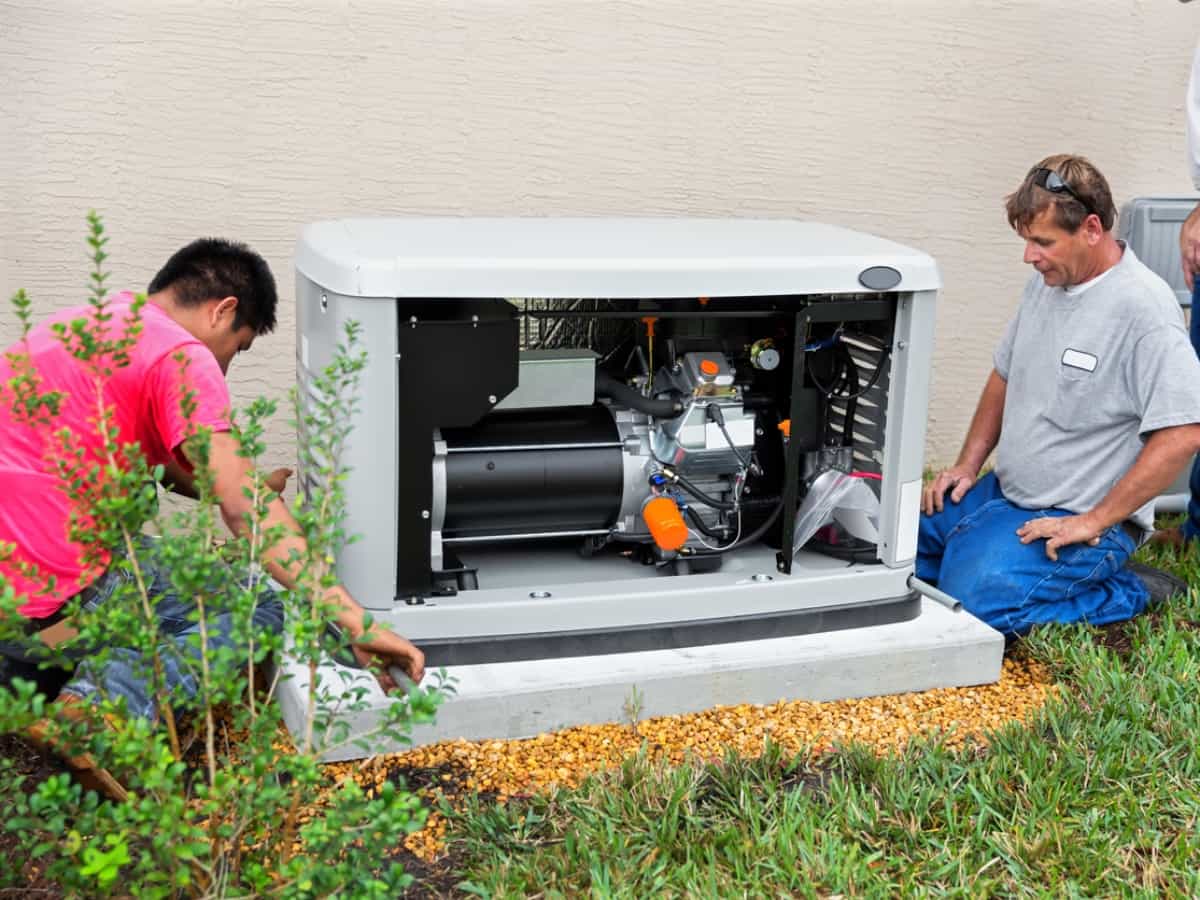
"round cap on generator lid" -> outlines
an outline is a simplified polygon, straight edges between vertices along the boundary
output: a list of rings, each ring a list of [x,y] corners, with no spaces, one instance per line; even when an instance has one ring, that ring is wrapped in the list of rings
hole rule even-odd
[[[889,266],[873,266],[861,271],[858,276],[858,280],[864,287],[874,291],[886,291],[895,288],[901,281],[901,272]]]
[[[719,363],[709,359],[705,359],[700,362],[699,368],[702,374],[710,376],[716,376],[720,370]]]

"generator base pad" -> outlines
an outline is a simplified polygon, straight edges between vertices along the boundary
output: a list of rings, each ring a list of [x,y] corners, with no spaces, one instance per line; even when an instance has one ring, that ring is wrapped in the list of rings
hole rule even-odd
[[[715,706],[748,703],[768,704],[787,699],[823,701],[991,683],[999,679],[1004,645],[1003,636],[965,612],[955,612],[924,598],[920,615],[910,621],[823,633],[677,649],[447,667],[456,691],[440,709],[435,723],[417,727],[411,736],[414,746],[461,738],[471,740],[523,738],[576,725],[621,721],[636,687],[641,718],[695,712]],[[371,733],[387,700],[371,676],[330,663],[320,670],[321,683],[348,692],[356,686],[366,686],[367,709],[341,715],[349,730],[349,739],[325,750],[324,761],[355,759],[405,750],[405,746],[369,738],[360,747],[355,739]],[[291,734],[304,734],[308,669],[287,661],[278,695]]]

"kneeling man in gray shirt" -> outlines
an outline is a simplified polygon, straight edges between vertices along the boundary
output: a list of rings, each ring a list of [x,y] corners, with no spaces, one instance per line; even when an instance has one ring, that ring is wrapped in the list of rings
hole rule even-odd
[[[1142,612],[1150,596],[1146,584],[1125,563],[1152,526],[1153,499],[1170,485],[1200,447],[1200,367],[1173,291],[1112,234],[1116,213],[1109,187],[1101,173],[1083,157],[1056,154],[1035,165],[1006,202],[1007,220],[1024,242],[1024,261],[1036,269],[995,353],[993,366],[956,464],[940,472],[924,491],[916,573],[962,601],[966,609],[1005,634],[1021,634],[1038,623],[1086,621],[1096,625],[1123,620]],[[995,448],[995,470],[980,479],[979,471]]]

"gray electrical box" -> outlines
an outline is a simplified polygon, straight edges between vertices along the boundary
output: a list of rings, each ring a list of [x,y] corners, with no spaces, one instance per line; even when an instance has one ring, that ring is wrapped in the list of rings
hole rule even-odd
[[[1134,198],[1121,208],[1118,225],[1118,236],[1125,241],[1143,263],[1167,282],[1175,292],[1181,305],[1192,315],[1191,298],[1183,276],[1179,243],[1182,224],[1200,201],[1200,195]],[[1156,512],[1177,512],[1185,509],[1190,493],[1189,483],[1191,466],[1188,466],[1155,504]]]
[[[1179,241],[1182,224],[1200,201],[1200,196],[1136,197],[1121,208],[1118,223],[1118,237],[1126,241],[1141,261],[1171,286],[1183,307],[1191,307],[1191,298],[1182,273]]]
[[[518,387],[494,406],[496,411],[509,410],[591,405],[595,399],[595,378],[597,353],[586,349],[561,348],[545,350],[520,350],[518,360]]]

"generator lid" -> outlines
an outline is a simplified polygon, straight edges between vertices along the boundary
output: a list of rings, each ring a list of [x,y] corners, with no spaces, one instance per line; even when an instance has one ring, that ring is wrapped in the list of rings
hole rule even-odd
[[[661,218],[485,218],[411,217],[342,219],[311,224],[303,229],[296,250],[296,269],[320,287],[341,295],[357,297],[648,298],[861,293],[865,291],[934,291],[942,285],[937,265],[929,255],[875,236],[830,225],[790,220]]]

